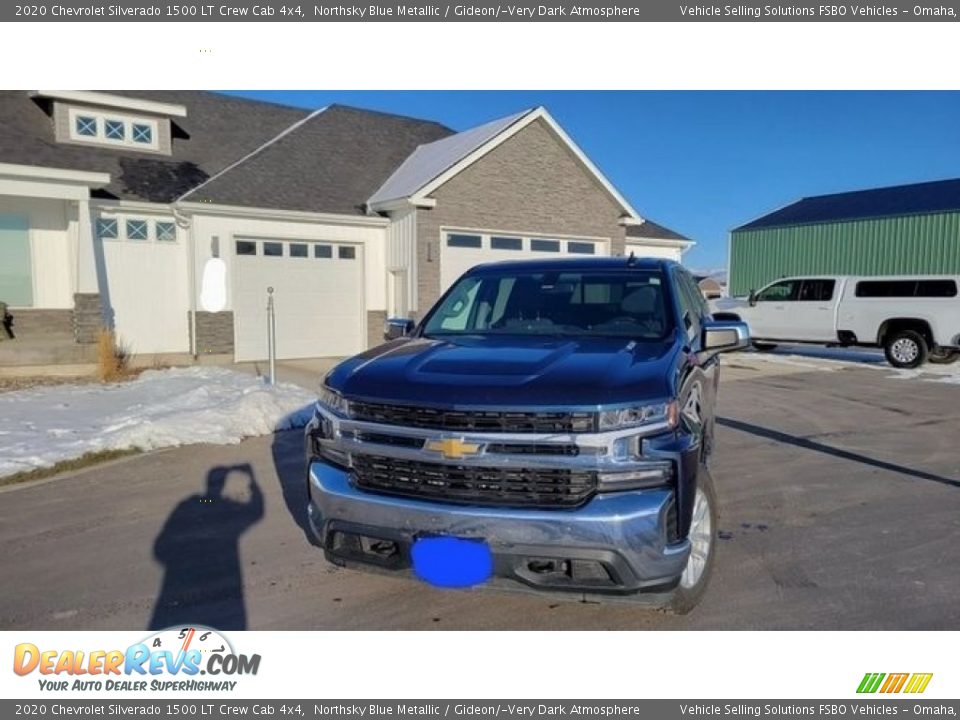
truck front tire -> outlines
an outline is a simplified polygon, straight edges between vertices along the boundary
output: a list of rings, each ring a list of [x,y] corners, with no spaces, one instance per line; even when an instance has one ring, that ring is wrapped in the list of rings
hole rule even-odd
[[[712,478],[706,465],[701,464],[698,474],[697,487],[689,536],[691,544],[691,553],[681,579],[666,609],[675,614],[682,615],[691,612],[700,601],[705,593],[711,577],[715,558],[718,535],[717,499]]]
[[[929,350],[926,340],[919,332],[909,329],[892,331],[884,340],[884,349],[886,358],[893,367],[905,369],[918,368],[928,359]]]

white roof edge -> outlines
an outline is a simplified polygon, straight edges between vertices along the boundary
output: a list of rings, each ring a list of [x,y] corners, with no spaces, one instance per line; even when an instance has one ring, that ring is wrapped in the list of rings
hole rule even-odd
[[[634,236],[626,236],[626,244],[651,245],[659,245],[663,246],[689,248],[697,244],[694,240],[685,240],[661,238],[649,238]]]
[[[110,183],[110,175],[105,173],[39,166],[0,163],[0,176],[5,176],[25,179],[48,180],[67,182],[90,186],[102,186]]]
[[[390,222],[388,218],[368,215],[349,215],[334,213],[321,213],[317,212],[254,207],[190,201],[175,201],[173,205],[181,212],[191,215],[227,215],[238,217],[302,220],[331,224],[372,227],[387,227]]]
[[[30,92],[32,96],[43,97],[100,106],[151,113],[168,116],[183,117],[187,116],[187,109],[183,105],[131,98],[120,95],[109,93],[86,91],[37,90]]]
[[[177,198],[174,202],[181,202],[194,193],[261,152],[268,147],[281,139],[328,109],[329,106],[325,106],[311,112],[253,150],[234,162],[213,175],[203,182],[189,190]]]

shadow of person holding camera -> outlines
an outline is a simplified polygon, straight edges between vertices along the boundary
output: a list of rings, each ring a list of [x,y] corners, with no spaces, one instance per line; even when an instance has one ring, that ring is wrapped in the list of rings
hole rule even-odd
[[[246,629],[247,623],[239,548],[239,537],[264,516],[263,495],[249,463],[233,466],[217,466],[207,474],[205,494],[194,494],[181,501],[170,515],[154,544],[153,552],[155,559],[166,568],[163,581],[148,628],[155,630],[177,625],[204,625],[223,630]],[[243,500],[223,494],[229,478],[237,475],[246,477]]]

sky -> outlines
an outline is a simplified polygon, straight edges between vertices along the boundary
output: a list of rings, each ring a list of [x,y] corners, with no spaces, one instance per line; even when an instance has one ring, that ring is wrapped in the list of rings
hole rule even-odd
[[[956,177],[960,177],[960,92],[616,91],[240,91],[231,94],[314,109],[336,103],[435,120],[459,131],[531,107],[543,105],[641,215],[690,237],[698,244],[684,256],[685,265],[700,270],[725,269],[729,230],[804,196]]]

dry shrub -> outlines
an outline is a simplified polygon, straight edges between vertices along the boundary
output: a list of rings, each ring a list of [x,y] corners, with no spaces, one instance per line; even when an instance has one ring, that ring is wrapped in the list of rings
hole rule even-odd
[[[112,330],[101,329],[98,334],[98,348],[97,373],[100,380],[106,382],[121,380],[129,374],[129,366],[131,354],[129,349],[120,341]]]

